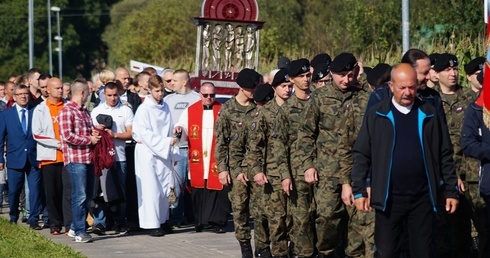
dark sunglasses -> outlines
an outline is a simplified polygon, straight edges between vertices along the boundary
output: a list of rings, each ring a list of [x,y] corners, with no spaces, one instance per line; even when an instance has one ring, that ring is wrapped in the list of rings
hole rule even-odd
[[[167,80],[163,80],[168,83],[169,83],[173,80],[171,79]]]
[[[214,98],[215,98],[216,94],[205,94],[201,93],[201,95],[205,98],[209,98],[207,97]]]

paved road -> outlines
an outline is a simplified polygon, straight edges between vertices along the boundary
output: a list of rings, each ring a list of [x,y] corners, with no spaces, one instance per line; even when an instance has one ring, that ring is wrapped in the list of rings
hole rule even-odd
[[[143,232],[136,232],[122,236],[113,235],[114,231],[108,231],[106,236],[99,236],[92,234],[95,240],[91,243],[76,243],[73,238],[63,235],[54,236],[50,235],[49,229],[44,229],[36,232],[40,233],[55,242],[67,245],[74,249],[78,250],[88,257],[166,257],[170,258],[191,257],[207,258],[228,257],[240,257],[240,249],[237,241],[234,236],[232,223],[229,223],[226,234],[218,234],[211,232],[206,232],[196,233],[193,227],[186,227],[176,230],[174,234],[166,235],[162,237],[152,237],[147,235]],[[4,208],[2,216],[8,219],[8,208]],[[27,226],[28,225],[19,221],[19,225]]]

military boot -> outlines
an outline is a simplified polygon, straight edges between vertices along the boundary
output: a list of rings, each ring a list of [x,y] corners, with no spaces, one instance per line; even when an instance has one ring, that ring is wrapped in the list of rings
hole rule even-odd
[[[239,241],[242,255],[242,258],[253,258],[253,254],[252,247],[249,239],[245,242],[240,242]]]
[[[261,249],[256,249],[256,258],[272,258],[272,255],[269,247]]]

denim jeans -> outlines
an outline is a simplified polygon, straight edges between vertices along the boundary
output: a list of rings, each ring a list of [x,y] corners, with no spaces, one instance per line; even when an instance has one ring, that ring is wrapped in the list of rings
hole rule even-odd
[[[72,190],[71,194],[72,198],[72,224],[74,228],[76,235],[80,235],[81,233],[85,233],[86,229],[86,223],[87,213],[88,207],[92,198],[94,190],[94,183],[95,179],[94,168],[92,164],[72,163],[67,164],[67,169],[70,176]]]
[[[126,196],[125,192],[126,188],[126,175],[127,167],[125,161],[116,161],[111,169],[117,173],[117,178],[120,189],[123,196],[121,196],[124,200],[124,202],[120,204],[120,211],[118,215],[114,217],[114,222],[118,225],[126,225],[125,221],[126,217]],[[106,229],[106,215],[104,211],[105,210],[105,205],[98,205],[93,211],[94,221],[94,225],[100,224]]]
[[[175,192],[178,197],[178,201],[174,205],[174,210],[173,208],[171,220],[173,223],[182,223],[184,216],[184,183],[187,181],[189,168],[188,163],[188,148],[180,148],[179,150],[181,158],[177,163],[175,167],[176,173],[179,177],[175,176]]]

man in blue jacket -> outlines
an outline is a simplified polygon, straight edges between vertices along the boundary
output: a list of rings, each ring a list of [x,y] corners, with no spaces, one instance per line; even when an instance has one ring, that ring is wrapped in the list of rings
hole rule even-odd
[[[404,223],[407,223],[410,253],[412,257],[430,257],[433,226],[437,209],[437,203],[440,186],[444,188],[446,203],[445,208],[448,213],[454,213],[458,204],[457,180],[452,156],[453,152],[449,134],[442,118],[433,106],[416,98],[417,75],[411,64],[399,64],[393,68],[389,87],[393,93],[393,97],[375,105],[367,114],[353,149],[354,164],[352,174],[354,199],[357,209],[365,212],[375,208],[375,242],[376,250],[375,257],[400,257],[401,238]],[[369,175],[371,191],[370,197],[365,186]]]
[[[4,157],[4,142],[7,146],[7,152],[8,168],[7,173],[8,179],[10,218],[10,223],[17,223],[19,216],[19,199],[23,186],[26,175],[29,189],[30,213],[28,220],[31,228],[37,230],[42,230],[38,223],[39,215],[42,209],[40,188],[41,180],[41,176],[36,158],[36,142],[33,138],[31,130],[33,108],[28,106],[29,96],[29,88],[24,85],[17,85],[14,89],[14,94],[15,106],[0,113],[0,170],[4,169],[5,162]]]

